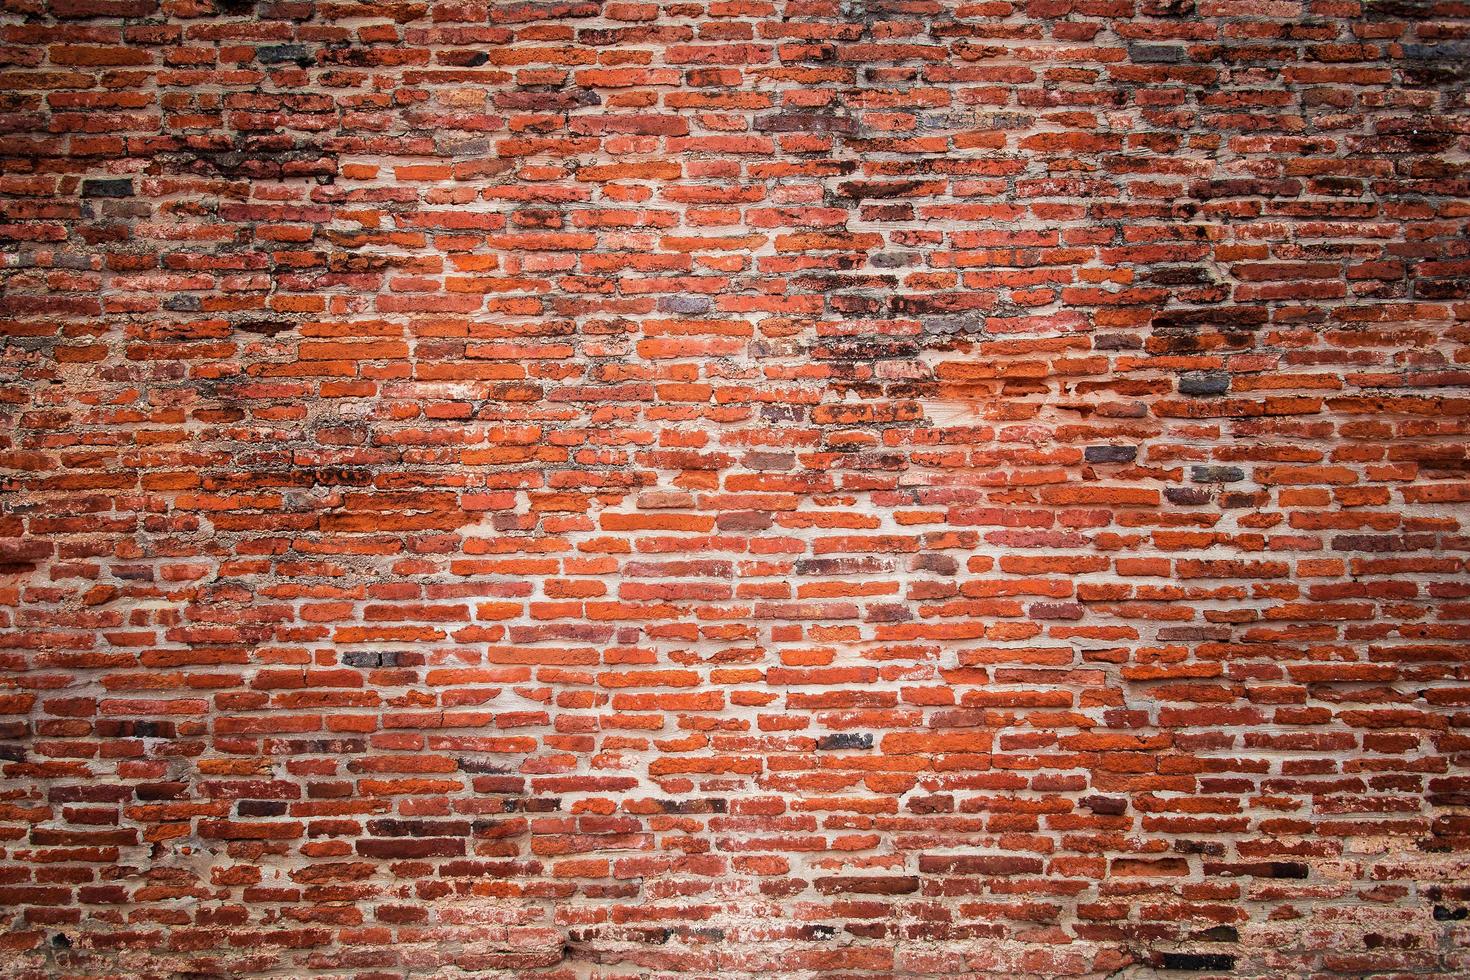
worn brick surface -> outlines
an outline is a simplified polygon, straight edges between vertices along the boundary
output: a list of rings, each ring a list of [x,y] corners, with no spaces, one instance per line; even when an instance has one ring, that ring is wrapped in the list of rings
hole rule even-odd
[[[0,564],[0,971],[7,977],[919,977],[1470,976],[1470,574],[1470,172],[1470,5],[1460,0],[763,0],[365,3],[178,0],[4,0],[0,23]]]

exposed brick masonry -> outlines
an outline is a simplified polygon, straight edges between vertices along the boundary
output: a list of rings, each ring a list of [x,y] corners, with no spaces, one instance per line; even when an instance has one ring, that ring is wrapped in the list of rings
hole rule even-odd
[[[318,3],[226,0],[3,0],[0,33],[0,974],[7,978],[814,977],[1470,977],[1470,237],[1470,4],[1459,0],[792,0]]]

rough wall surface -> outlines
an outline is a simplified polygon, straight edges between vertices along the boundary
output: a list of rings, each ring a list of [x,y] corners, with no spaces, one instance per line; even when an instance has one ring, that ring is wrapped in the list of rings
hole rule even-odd
[[[0,51],[3,334],[0,549],[0,971],[7,977],[925,977],[1470,975],[1470,642],[1470,243],[1470,6],[1462,2],[1193,0],[224,3],[190,0],[5,0]]]

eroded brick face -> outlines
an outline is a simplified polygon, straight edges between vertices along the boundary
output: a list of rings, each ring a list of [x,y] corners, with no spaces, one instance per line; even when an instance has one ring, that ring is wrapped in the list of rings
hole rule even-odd
[[[0,394],[0,971],[7,977],[921,977],[1470,975],[1467,385],[1470,359],[1470,6],[1455,0],[1181,0],[246,3],[193,0],[7,0],[0,30],[3,387]]]

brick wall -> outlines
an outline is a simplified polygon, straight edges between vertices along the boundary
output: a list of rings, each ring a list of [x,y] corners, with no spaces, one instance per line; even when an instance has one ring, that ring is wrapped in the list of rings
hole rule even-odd
[[[788,0],[316,3],[189,0],[5,0],[0,45],[0,336],[0,970],[8,977],[921,977],[1470,975],[1470,505],[1470,6],[1459,0]]]

